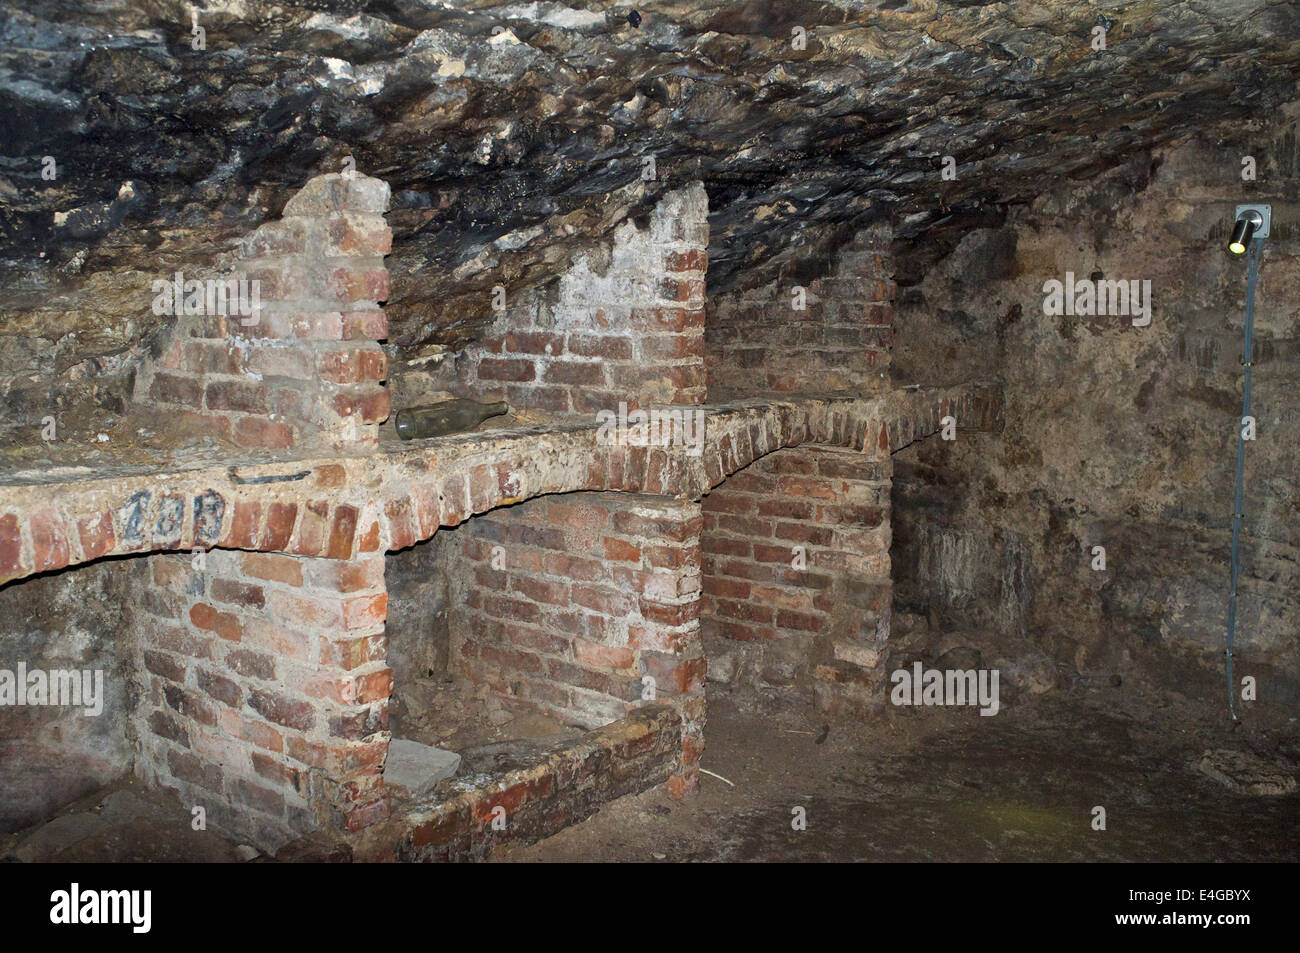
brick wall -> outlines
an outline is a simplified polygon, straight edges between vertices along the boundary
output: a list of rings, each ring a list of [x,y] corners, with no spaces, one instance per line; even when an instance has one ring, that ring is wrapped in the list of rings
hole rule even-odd
[[[775,393],[827,393],[872,394],[888,388],[889,353],[892,346],[895,286],[892,277],[895,268],[889,253],[890,234],[885,227],[876,227],[859,233],[838,255],[830,274],[810,280],[798,277],[798,268],[785,269],[781,277],[764,285],[709,300],[706,322],[706,362],[710,402]],[[805,288],[805,310],[794,310],[793,293],[796,286]]]
[[[653,403],[696,404],[704,402],[704,296],[708,238],[707,196],[699,183],[666,195],[655,208],[645,230],[627,222],[615,232],[608,264],[597,264],[590,255],[579,256],[561,280],[555,302],[524,295],[519,302],[508,301],[487,339],[457,355],[445,370],[441,386],[454,394],[481,400],[507,400],[513,408],[590,415],[605,409],[616,411],[623,400],[632,408]]]
[[[891,594],[889,546],[890,457],[879,450],[873,454],[811,446],[778,451],[759,459],[715,488],[703,501],[703,590],[701,616],[707,652],[725,654],[735,660],[737,684],[812,696],[822,710],[868,714],[883,704],[882,674],[877,670],[888,638]]]
[[[161,554],[148,557],[150,573],[131,614],[139,700],[132,727],[138,752],[135,771],[149,782],[178,796],[187,807],[204,806],[211,826],[272,850],[292,837],[320,827],[359,827],[386,814],[381,772],[388,746],[387,707],[393,678],[385,660],[386,595],[382,555],[360,556],[349,561],[213,549],[203,555],[200,570],[190,555]]]
[[[359,830],[384,822],[390,808],[382,786],[393,675],[387,656],[384,551],[408,548],[443,527],[449,666],[496,693],[507,707],[534,709],[594,729],[665,704],[672,717],[616,730],[545,780],[575,812],[592,804],[574,777],[616,758],[608,791],[663,779],[675,795],[697,786],[705,717],[705,638],[743,651],[745,679],[814,695],[822,709],[869,712],[884,699],[877,661],[889,632],[889,451],[933,430],[948,398],[902,393],[877,402],[809,401],[716,410],[701,457],[668,448],[607,446],[593,429],[541,428],[419,452],[313,463],[308,473],[236,481],[226,468],[179,473],[162,489],[123,478],[91,480],[50,504],[28,505],[28,487],[12,490],[0,513],[0,579],[120,553],[221,546],[200,555],[153,554],[126,623],[136,703],[127,728],[140,776],[206,812],[209,825],[269,850],[316,828]],[[374,179],[315,178],[245,245],[242,275],[261,283],[264,301],[255,321],[200,315],[184,316],[138,383],[139,396],[181,423],[250,447],[372,448],[390,404],[380,340],[386,332],[387,185]],[[627,223],[617,231],[606,263],[581,256],[561,281],[556,302],[506,310],[496,336],[452,362],[456,388],[477,398],[505,397],[514,407],[578,414],[658,403],[701,404],[705,397],[704,279],[707,241],[706,198],[699,184],[664,197],[643,230]],[[873,389],[888,348],[893,296],[883,236],[871,231],[842,253],[836,275],[809,283],[809,313],[797,322],[770,300],[751,326],[725,302],[709,354],[715,384],[741,392]],[[432,836],[477,839],[478,809],[496,796],[490,791]],[[538,831],[551,824],[552,809],[537,795]],[[807,565],[792,566],[792,546],[804,546]]]
[[[683,774],[672,784],[677,793],[695,783],[703,729],[703,687],[705,664],[699,640],[700,526],[699,505],[651,497],[583,493],[545,497],[477,517],[458,532],[468,532],[453,587],[452,604],[464,606],[453,628],[452,660],[477,684],[486,684],[512,708],[538,710],[590,728],[608,723],[653,700],[669,701],[683,718]],[[645,698],[645,675],[654,678],[654,698]]]
[[[187,315],[180,318],[154,360],[146,364],[137,380],[136,401],[176,412],[187,433],[212,435],[245,447],[366,448],[377,444],[377,426],[389,413],[385,355],[376,342],[387,337],[387,318],[377,305],[388,297],[389,277],[382,259],[391,249],[391,232],[383,218],[389,202],[389,187],[379,179],[334,175],[316,177],[286,204],[283,219],[263,225],[245,243],[233,274],[258,283],[261,310],[251,315]]]

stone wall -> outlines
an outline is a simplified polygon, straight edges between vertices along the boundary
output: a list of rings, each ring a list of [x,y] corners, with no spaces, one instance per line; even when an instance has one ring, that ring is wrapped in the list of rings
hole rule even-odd
[[[1276,228],[1265,244],[1256,303],[1254,406],[1259,438],[1247,444],[1237,669],[1294,698],[1296,682],[1297,555],[1294,399],[1300,353],[1300,234],[1296,233],[1297,111],[1294,106],[1268,128],[1239,142],[1192,140],[1095,181],[1044,195],[1006,228],[973,233],[919,284],[901,292],[895,366],[914,379],[940,384],[996,367],[1006,396],[1006,428],[1000,442],[931,441],[902,452],[896,460],[894,513],[897,608],[930,615],[938,625],[1031,639],[1077,671],[1142,672],[1154,680],[1169,678],[1171,654],[1189,656],[1211,670],[1223,670],[1236,435],[1240,420],[1246,264],[1225,250],[1236,203],[1271,202]],[[1151,325],[1136,328],[1127,316],[1045,316],[1044,281],[1075,276],[1151,280]],[[1258,180],[1241,181],[1243,155],[1258,159]],[[1096,545],[1106,547],[1106,570],[1092,569]]]
[[[465,532],[458,528],[441,528],[431,539],[386,555],[386,576],[390,597],[387,627],[389,638],[388,660],[394,672],[394,682],[399,687],[416,679],[450,677],[450,624],[451,610],[450,577],[455,568],[461,565],[460,544]]]
[[[14,706],[15,698],[3,700],[0,715],[0,833],[16,830],[46,818],[49,812],[93,791],[129,771],[132,755],[123,727],[132,707],[127,660],[119,639],[123,614],[129,612],[145,569],[143,560],[105,561],[70,572],[38,576],[0,587],[0,673],[0,679],[13,678],[7,689],[17,689],[21,671],[80,673],[83,683],[102,686],[93,713],[81,704]],[[1,699],[7,686],[0,686]]]

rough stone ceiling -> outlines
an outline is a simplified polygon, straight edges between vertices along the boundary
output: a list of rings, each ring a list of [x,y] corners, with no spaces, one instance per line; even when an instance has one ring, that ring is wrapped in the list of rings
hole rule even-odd
[[[901,0],[501,3],[488,0],[270,3],[234,0],[198,6],[207,49],[191,49],[191,5],[163,0],[42,0],[0,13],[0,223],[0,303],[5,321],[68,327],[108,355],[151,331],[148,283],[175,268],[227,262],[234,245],[314,174],[342,170],[345,157],[393,185],[392,340],[412,353],[433,344],[462,347],[491,319],[488,288],[536,286],[560,271],[581,244],[597,242],[626,217],[640,218],[663,190],[702,178],[712,201],[709,294],[721,293],[793,244],[823,244],[885,215],[905,239],[935,245],[1071,178],[1086,178],[1163,142],[1229,118],[1260,120],[1294,93],[1300,50],[1300,11],[1283,0],[1142,0],[1112,3]],[[947,154],[959,163],[956,181],[940,181],[939,162]],[[58,160],[57,181],[41,180],[41,156]],[[1107,26],[1105,52],[1092,50],[1092,28]],[[657,181],[641,181],[646,156],[655,157]],[[791,47],[794,27],[807,30],[806,50]]]

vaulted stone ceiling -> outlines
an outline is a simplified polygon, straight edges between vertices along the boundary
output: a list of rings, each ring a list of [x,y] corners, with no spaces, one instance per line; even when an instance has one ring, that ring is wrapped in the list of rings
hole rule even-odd
[[[536,286],[563,269],[576,249],[643,215],[661,192],[698,178],[712,201],[709,294],[723,293],[784,247],[833,243],[879,217],[890,216],[903,239],[932,256],[966,229],[998,220],[1007,210],[1070,178],[1086,178],[1165,141],[1228,118],[1261,118],[1294,94],[1300,43],[1299,8],[1277,0],[1141,0],[1112,3],[901,0],[500,3],[487,0],[273,3],[227,0],[198,8],[206,49],[193,50],[191,5],[164,0],[39,0],[0,12],[0,315],[4,333],[46,339],[71,368],[93,355],[95,373],[104,373],[161,322],[149,312],[149,283],[176,268],[228,263],[235,241],[270,216],[312,175],[343,169],[346,158],[393,185],[392,339],[407,352],[465,345],[491,318],[488,288]],[[945,154],[958,163],[955,181],[939,177]],[[46,155],[58,162],[55,181],[40,177]],[[644,158],[655,157],[656,181],[643,181]],[[1096,26],[1106,27],[1106,50],[1092,49]],[[796,26],[806,31],[806,50],[791,43]]]

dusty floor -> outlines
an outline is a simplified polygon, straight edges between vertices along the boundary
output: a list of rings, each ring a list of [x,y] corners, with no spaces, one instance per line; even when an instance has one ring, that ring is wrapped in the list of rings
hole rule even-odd
[[[712,689],[705,768],[734,781],[735,788],[705,775],[699,795],[675,802],[659,789],[615,802],[587,821],[533,846],[501,848],[493,859],[508,862],[550,861],[1291,861],[1300,860],[1300,792],[1261,796],[1224,783],[1225,773],[1267,791],[1294,782],[1300,763],[1300,723],[1284,708],[1251,710],[1235,730],[1227,727],[1210,682],[1191,686],[1188,696],[1102,682],[1074,684],[1006,706],[994,717],[981,718],[974,709],[890,708],[885,718],[872,724],[826,723],[788,711],[772,714]],[[26,861],[238,861],[252,855],[216,834],[190,831],[189,815],[129,778],[70,805],[51,823],[0,839],[0,859]],[[1207,751],[1234,751],[1238,761],[1218,755],[1210,772],[1198,767]],[[1094,806],[1106,808],[1106,830],[1092,830]],[[791,829],[796,806],[806,813],[807,830]]]
[[[590,819],[534,846],[498,851],[500,861],[1294,861],[1300,859],[1300,794],[1259,796],[1235,792],[1196,768],[1206,750],[1260,751],[1271,772],[1294,778],[1300,759],[1296,718],[1276,713],[1229,731],[1217,708],[1177,695],[1157,695],[1108,684],[1037,695],[987,718],[969,709],[896,708],[877,725],[833,724],[823,744],[815,743],[822,724],[743,711],[727,698],[712,695],[704,767],[733,781],[735,788],[705,775],[700,795],[676,803],[659,789],[609,805]],[[1093,807],[1106,808],[1106,830],[1092,830]],[[807,829],[792,830],[795,806],[806,811]]]
[[[68,805],[48,822],[11,835],[0,835],[0,862],[237,862],[257,855],[250,847],[241,852],[236,844],[213,831],[193,831],[190,814],[163,794],[152,790],[130,776]]]

